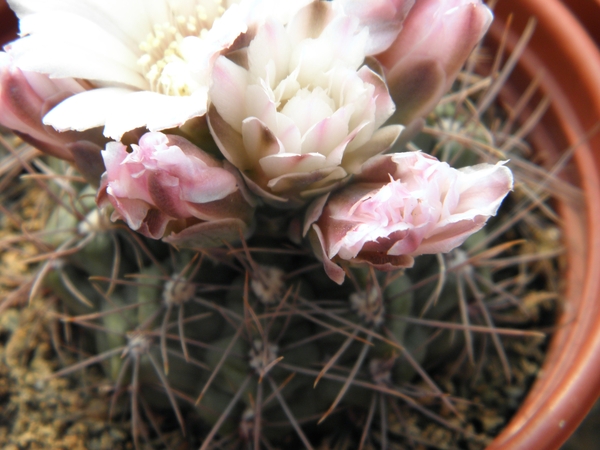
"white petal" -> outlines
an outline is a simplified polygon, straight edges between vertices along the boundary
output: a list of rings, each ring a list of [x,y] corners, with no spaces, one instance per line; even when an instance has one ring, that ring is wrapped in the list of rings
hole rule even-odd
[[[266,156],[277,154],[284,151],[277,139],[265,125],[258,119],[254,117],[250,117],[243,121],[242,130],[242,136],[245,150],[251,160],[257,161]]]
[[[335,111],[335,113],[316,124],[304,135],[302,142],[302,153],[319,153],[328,156],[334,148],[340,144],[348,134],[348,113],[345,107]]]
[[[459,179],[460,199],[457,207],[453,214],[458,215],[465,213],[471,215],[495,215],[499,206],[506,195],[513,188],[513,176],[511,171],[502,162],[495,165],[487,164],[482,164],[470,167],[466,167],[459,170],[460,175]]]
[[[120,99],[119,104],[115,104],[107,117],[104,132],[105,136],[119,140],[124,133],[136,128],[145,126],[151,131],[157,131],[182,125],[190,118],[206,114],[207,98],[207,91],[201,89],[196,91],[190,96],[171,96],[145,91],[132,92]]]
[[[281,110],[281,113],[293,120],[302,134],[306,133],[308,130],[321,121],[333,115],[336,106],[328,95],[322,89],[318,88],[311,91],[305,88],[298,92],[298,94],[290,99]]]
[[[342,163],[343,157],[345,152],[347,148],[361,131],[365,127],[369,125],[366,121],[365,123],[351,131],[342,141],[339,145],[331,151],[327,157],[328,164],[332,165],[338,165]]]
[[[246,70],[221,55],[217,60],[214,66],[212,79],[213,83],[210,89],[210,98],[222,119],[237,131],[241,133],[242,122],[246,116],[245,108],[241,107],[245,101],[245,93],[248,81],[248,75]]]
[[[283,79],[273,91],[273,97],[276,102],[282,102],[286,101],[295,95],[297,91],[301,88],[300,84],[297,79],[299,74],[300,70],[299,68],[295,68],[285,79]]]
[[[31,15],[20,20],[20,29],[22,34],[42,36],[49,36],[57,35],[61,37],[66,46],[72,45],[77,46],[92,46],[98,53],[102,51],[102,46],[106,46],[105,53],[114,53],[114,59],[123,59],[122,55],[135,61],[139,56],[138,41],[132,39],[121,31],[115,28],[112,18],[92,17],[84,17],[71,11],[50,11]],[[131,25],[127,29],[132,29]],[[72,38],[77,35],[77,39]]]
[[[385,82],[381,77],[366,66],[363,66],[358,72],[358,76],[365,82],[374,86],[375,90],[373,96],[376,102],[375,127],[379,128],[395,111],[395,105],[389,93]]]
[[[300,131],[293,120],[280,113],[277,113],[277,130],[276,135],[284,147],[287,153],[299,154],[301,153],[302,137]]]
[[[14,42],[7,47],[10,54],[14,57],[17,64],[22,70],[41,72],[57,78],[67,77],[117,82],[143,89],[148,88],[148,83],[139,72],[134,59],[129,65],[110,58],[102,48],[101,41],[97,41],[93,46],[89,46],[84,42],[68,44],[66,51],[64,37],[57,33],[53,35],[40,35],[28,36]],[[70,36],[70,41],[76,41]]]
[[[100,2],[95,0],[11,0],[9,4],[21,19],[37,13],[44,14],[51,12],[70,12],[84,19],[94,22],[118,38],[135,46],[144,39],[151,30],[154,23],[163,23],[169,20],[169,11],[167,3],[163,0],[104,0]],[[31,33],[32,29],[21,29],[22,33]],[[47,22],[48,27],[52,26],[52,22]]]
[[[290,36],[294,45],[307,38],[314,38],[320,35],[326,25],[332,20],[336,13],[333,3],[316,1],[311,3],[299,10],[290,21],[287,27]]]
[[[229,47],[241,33],[246,32],[248,27],[244,16],[238,4],[233,3],[228,7],[221,17],[217,18],[213,23],[211,28],[207,32],[205,39],[215,43],[213,44],[221,49]]]
[[[199,83],[208,85],[210,81],[210,77],[213,65],[221,52],[225,49],[232,45],[240,34],[247,31],[247,25],[238,12],[239,9],[237,4],[233,4],[225,12],[222,16],[217,18],[210,29],[206,30],[206,34],[202,38],[194,36],[189,36],[184,38],[181,45],[181,51],[189,67],[194,72]],[[190,14],[195,14],[194,10]],[[218,5],[215,1],[214,6]]]
[[[328,192],[335,187],[337,187],[339,182],[347,175],[344,170],[339,167],[326,167],[307,172],[291,173],[286,173],[269,181],[267,186],[275,193],[288,196],[292,196],[299,192],[299,196],[295,199],[298,206],[298,199],[309,199]],[[304,201],[300,200],[301,205]]]
[[[268,156],[260,160],[260,164],[268,178],[275,178],[279,176],[294,173],[306,173],[323,168],[326,163],[326,159],[323,155],[317,154],[294,155],[282,153],[274,155]]]
[[[282,24],[272,21],[268,21],[265,25],[259,28],[256,36],[249,45],[248,56],[249,70],[254,74],[267,81],[271,89],[274,89],[280,81],[288,75],[289,56],[291,51],[291,46],[286,32]],[[270,61],[274,62],[275,72],[272,76],[267,77],[266,69]]]
[[[366,53],[369,55],[377,54],[387,49],[393,42],[402,28],[402,24],[413,4],[415,0],[369,0],[368,2],[363,0],[336,0],[340,3],[345,13],[352,16],[358,17],[362,25],[368,27],[369,33],[369,39],[366,48]]]
[[[322,260],[326,272],[329,277],[339,285],[343,283],[345,276],[344,270],[339,266],[331,261],[331,256],[328,255],[325,246],[325,239],[322,232],[317,224],[313,224],[312,229],[314,230],[314,234],[309,235],[312,247],[318,258]]]
[[[247,154],[244,150],[244,146],[241,134],[235,131],[219,114],[214,105],[210,105],[207,115],[207,118],[210,131],[218,147],[221,152],[229,162],[243,173],[244,170],[251,169],[254,161],[250,161]]]
[[[272,132],[276,132],[277,128],[277,110],[275,102],[269,98],[269,94],[263,86],[255,84],[249,86],[246,91],[245,107],[247,117],[256,117],[268,127]]]
[[[304,237],[308,232],[311,225],[318,220],[322,213],[326,203],[329,197],[330,193],[324,195],[319,197],[312,202],[308,207],[305,213],[304,223],[303,228],[302,236]]]
[[[358,69],[364,60],[365,54],[365,48],[368,37],[368,33],[367,29],[360,29],[358,25],[358,20],[350,17],[346,17],[338,15],[326,28],[322,34],[318,39],[322,45],[329,45],[336,62],[342,60],[343,64]]]
[[[425,238],[417,249],[411,253],[414,256],[425,254],[446,253],[464,243],[469,236],[483,228],[487,220],[487,216],[476,216],[466,220],[455,221],[441,225],[439,224],[434,230],[434,234]]]
[[[80,131],[104,125],[106,118],[114,108],[117,102],[132,91],[125,88],[103,88],[89,91],[87,91],[70,97],[59,104],[46,115],[43,120],[43,124],[52,126],[59,131],[64,131],[71,130]]]
[[[391,125],[378,129],[367,143],[351,152],[345,152],[342,165],[348,172],[356,174],[360,171],[363,164],[372,157],[384,152],[390,148],[395,142],[404,128],[402,125]]]
[[[270,0],[243,0],[240,4],[240,13],[247,18],[248,23],[254,23],[261,24],[267,17],[282,23],[288,23],[296,12],[308,4],[313,3],[313,0],[296,0],[292,1]]]
[[[298,79],[302,85],[309,85],[313,80],[333,67],[341,66],[356,70],[363,62],[365,57],[364,48],[368,34],[366,28],[357,33],[358,20],[343,16],[334,18],[323,31],[317,39],[305,39],[295,45],[290,60],[290,67],[300,67]]]

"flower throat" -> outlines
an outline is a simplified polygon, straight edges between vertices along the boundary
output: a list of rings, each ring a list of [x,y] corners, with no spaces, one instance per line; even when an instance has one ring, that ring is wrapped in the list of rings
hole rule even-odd
[[[197,89],[198,83],[193,79],[184,48],[184,39],[189,37],[203,39],[217,18],[221,17],[225,11],[222,0],[204,0],[195,7],[195,13],[189,16],[181,15],[176,16],[169,22],[154,25],[153,31],[147,35],[146,40],[140,43],[139,48],[143,53],[138,61],[144,76],[150,84],[150,90],[160,93],[173,96],[189,96]]]

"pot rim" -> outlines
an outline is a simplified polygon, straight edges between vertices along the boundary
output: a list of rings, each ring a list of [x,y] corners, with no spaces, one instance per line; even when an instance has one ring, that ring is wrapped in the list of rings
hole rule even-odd
[[[557,331],[553,335],[546,359],[531,390],[511,421],[488,448],[493,449],[507,448],[518,449],[558,448],[579,425],[600,394],[600,377],[597,372],[600,365],[600,278],[593,268],[600,267],[600,219],[600,137],[597,133],[587,140],[581,140],[600,119],[600,52],[588,34],[566,6],[557,0],[501,0],[494,11],[497,18],[491,30],[491,38],[499,41],[507,17],[514,12],[513,28],[522,29],[530,16],[537,18],[536,31],[523,56],[515,76],[525,74],[532,79],[542,71],[541,90],[551,98],[550,115],[541,122],[547,124],[552,118],[558,122],[566,145],[555,140],[556,130],[537,129],[532,138],[535,147],[540,152],[560,151],[569,146],[574,147],[574,159],[584,194],[585,214],[575,205],[561,204],[560,209],[565,222],[568,251],[567,292]],[[514,45],[518,34],[513,33],[508,46]]]

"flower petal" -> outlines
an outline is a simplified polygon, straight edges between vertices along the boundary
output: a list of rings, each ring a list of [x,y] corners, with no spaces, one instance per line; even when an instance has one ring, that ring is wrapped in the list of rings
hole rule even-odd
[[[375,89],[373,94],[376,104],[376,110],[374,122],[375,128],[378,128],[384,124],[395,111],[396,107],[388,91],[388,87],[382,77],[366,66],[362,66],[357,73],[364,82],[374,86]]]
[[[386,79],[390,88],[390,92],[397,106],[397,110],[394,120],[406,124],[426,114],[433,109],[439,100],[450,88],[462,66],[491,23],[493,16],[488,7],[479,0],[419,0],[410,11],[396,40],[386,51],[376,56],[386,69]]]
[[[322,214],[325,205],[331,193],[328,193],[315,199],[308,207],[305,213],[304,223],[302,235],[304,237],[308,232],[312,224],[317,221]]]
[[[242,135],[233,128],[228,122],[223,119],[213,104],[211,105],[207,114],[208,124],[212,135],[219,149],[227,159],[231,163],[242,172],[250,169],[252,164],[248,155],[243,149],[244,145]]]
[[[396,38],[409,11],[413,6],[416,0],[372,0],[368,1],[360,0],[335,0],[340,2],[345,13],[359,18],[361,25],[368,27],[369,33],[369,38],[366,50],[366,54],[373,55],[381,52],[387,49]]]
[[[119,98],[117,103],[106,117],[104,134],[108,137],[118,140],[126,131],[145,126],[151,131],[157,131],[176,127],[181,125],[191,118],[206,114],[207,94],[207,89],[201,88],[189,96],[172,96],[146,91],[130,92],[124,97]]]
[[[302,154],[313,153],[318,153],[322,155],[327,156],[340,144],[345,140],[349,133],[348,124],[348,111],[344,108],[340,108],[332,114],[320,121],[309,129],[304,136],[302,140]]]
[[[222,56],[216,60],[213,71],[212,84],[210,91],[211,102],[219,112],[220,117],[239,133],[241,132],[242,122],[246,116],[245,109],[239,105],[244,105],[245,93],[247,86],[247,72],[242,68],[226,58]]]
[[[476,210],[483,215],[495,215],[505,195],[513,186],[513,177],[511,171],[505,165],[506,162],[501,162],[494,165],[484,164],[458,169],[461,174],[460,193],[460,203],[455,210],[453,214],[467,213],[472,210]]]
[[[44,124],[52,126],[59,131],[73,130],[80,131],[95,127],[104,125],[107,117],[118,101],[124,96],[132,92],[131,90],[124,88],[111,87],[109,88],[102,88],[84,92],[73,96],[63,101],[48,113],[43,120]]]
[[[511,171],[502,162],[495,165],[485,164],[457,170],[429,155],[418,152],[405,152],[389,155],[376,156],[365,164],[362,172],[354,178],[354,183],[312,203],[307,213],[304,227],[319,228],[320,245],[313,243],[316,252],[325,255],[330,259],[344,260],[354,263],[366,263],[380,270],[390,270],[395,267],[410,267],[414,256],[428,253],[447,252],[462,244],[469,236],[483,227],[490,216],[495,214],[502,200],[512,188],[513,180]]]
[[[392,147],[402,132],[404,127],[400,125],[389,125],[376,131],[368,142],[354,151],[345,153],[342,164],[349,173],[359,173],[364,163],[373,157],[386,151]]]
[[[242,122],[242,137],[245,149],[249,158],[256,160],[260,160],[268,156],[277,154],[284,151],[278,140],[264,123],[255,117],[249,117]]]
[[[248,65],[251,72],[266,80],[272,90],[274,89],[281,80],[287,76],[291,46],[283,24],[270,20],[258,29],[256,36],[249,45],[248,53],[249,57]],[[269,62],[273,64],[273,73],[268,73]]]
[[[151,132],[143,135],[137,144],[131,144],[132,151],[128,153],[124,144],[110,141],[102,153],[107,170],[102,179],[101,190],[97,197],[98,205],[105,205],[108,199],[116,209],[112,219],[125,218],[130,227],[152,238],[161,238],[167,229],[180,231],[187,226],[198,224],[198,220],[208,222],[234,219],[248,225],[253,219],[254,204],[247,201],[250,197],[243,188],[241,179],[230,168],[179,136],[170,136],[157,132]],[[185,150],[172,144],[178,142]],[[204,230],[213,228],[208,225]]]
[[[139,71],[136,55],[120,42],[101,30],[93,24],[84,24],[80,31],[82,39],[73,39],[72,27],[67,28],[68,32],[38,33],[21,38],[7,46],[8,51],[22,70],[34,71],[48,74],[56,78],[68,77],[119,83],[146,90],[149,86]],[[55,25],[62,29],[69,25],[59,22]]]
[[[331,261],[331,260],[326,254],[323,234],[317,224],[313,224],[309,236],[311,244],[317,258],[323,262],[325,271],[329,277],[335,282],[340,285],[343,283],[345,276],[344,270],[339,266]]]

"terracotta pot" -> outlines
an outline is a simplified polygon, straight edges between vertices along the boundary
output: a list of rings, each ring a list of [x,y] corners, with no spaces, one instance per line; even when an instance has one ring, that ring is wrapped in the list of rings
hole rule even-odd
[[[583,25],[595,41],[598,46],[600,46],[600,0],[562,0],[569,8]]]
[[[554,160],[569,147],[575,147],[572,177],[585,193],[581,204],[560,204],[559,209],[565,224],[565,243],[568,261],[565,300],[557,330],[552,336],[546,361],[525,401],[505,429],[493,442],[489,449],[557,449],[578,426],[600,394],[600,203],[600,133],[596,132],[587,140],[586,135],[600,120],[600,52],[582,25],[560,0],[499,0],[495,12],[496,19],[489,36],[492,47],[499,40],[508,16],[514,13],[509,48],[513,47],[530,17],[537,18],[536,30],[504,93],[509,102],[537,75],[542,74],[541,91],[552,99],[551,109],[530,136],[538,155],[547,160]],[[600,18],[600,4],[595,0],[583,0],[594,7],[596,23]],[[583,2],[571,0],[572,5]]]

